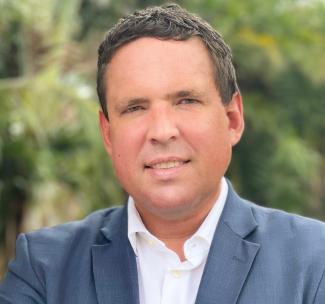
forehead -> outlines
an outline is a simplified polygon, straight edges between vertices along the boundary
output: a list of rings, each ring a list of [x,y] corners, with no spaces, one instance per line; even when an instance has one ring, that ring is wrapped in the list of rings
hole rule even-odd
[[[113,56],[107,67],[106,80],[107,93],[122,94],[121,89],[136,91],[142,89],[175,89],[175,86],[181,86],[185,83],[202,86],[207,82],[214,82],[213,63],[207,48],[200,38],[195,37],[184,41],[170,40],[161,40],[161,39],[145,37],[134,40],[119,48]],[[111,96],[107,96],[108,100]],[[118,86],[118,91],[115,86]]]
[[[134,60],[139,61],[144,58],[147,63],[149,59],[153,60],[156,59],[160,60],[162,55],[164,54],[166,59],[167,57],[171,58],[176,57],[181,54],[183,58],[190,57],[195,58],[207,57],[211,60],[209,52],[206,46],[202,40],[198,37],[192,37],[186,40],[162,39],[151,37],[142,37],[134,40],[123,45],[116,50],[108,64],[109,68],[110,67],[117,62],[122,61],[132,62]]]

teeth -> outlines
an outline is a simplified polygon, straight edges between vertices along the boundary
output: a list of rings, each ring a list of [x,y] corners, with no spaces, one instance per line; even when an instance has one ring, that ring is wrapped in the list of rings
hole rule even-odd
[[[167,169],[177,167],[184,163],[180,161],[167,161],[169,162],[164,162],[156,164],[151,166],[154,169]]]

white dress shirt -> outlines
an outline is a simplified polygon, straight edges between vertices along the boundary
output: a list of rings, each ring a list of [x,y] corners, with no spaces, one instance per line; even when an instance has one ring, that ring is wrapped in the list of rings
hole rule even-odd
[[[136,255],[138,274],[140,304],[194,304],[214,233],[221,215],[226,199],[228,191],[228,186],[224,178],[221,179],[221,190],[218,198],[208,215],[197,231],[184,243],[184,253],[186,260],[182,262],[174,251],[167,248],[165,244],[149,232],[144,225],[131,196],[128,201],[128,237],[131,244]]]

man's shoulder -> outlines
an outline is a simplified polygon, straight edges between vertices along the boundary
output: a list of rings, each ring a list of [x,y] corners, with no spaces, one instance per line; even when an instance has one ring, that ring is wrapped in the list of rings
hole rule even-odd
[[[101,243],[103,236],[100,231],[111,219],[113,217],[121,213],[123,207],[120,206],[96,211],[90,214],[83,219],[69,222],[51,227],[42,228],[33,232],[23,233],[28,242],[32,242],[34,250],[38,250],[42,247],[46,246],[47,248],[54,247],[58,249],[61,247],[66,248],[74,244],[84,244],[88,243],[90,247],[92,244]]]
[[[246,201],[246,203],[250,205],[252,212],[258,226],[256,233],[257,237],[271,241],[275,245],[278,243],[283,245],[298,244],[305,247],[306,251],[311,250],[314,252],[319,250],[323,255],[325,251],[325,223],[319,220],[280,210],[260,206]]]
[[[285,211],[277,209],[267,207],[259,205],[253,202],[245,201],[251,208],[255,218],[259,224],[268,225],[280,224],[280,228],[283,225],[290,227],[293,229],[303,230],[302,231],[314,230],[314,228],[319,228],[320,232],[324,232],[325,227],[325,223],[323,221],[311,218],[290,212]]]
[[[272,237],[272,242],[279,240],[299,240],[307,242],[313,242],[316,240],[322,240],[322,245],[325,249],[325,223],[319,220],[292,213],[277,209],[266,207],[247,200],[241,197],[235,192],[230,183],[229,184],[229,190],[223,218],[239,235],[247,235],[247,230],[250,234],[249,237],[263,240]]]
[[[33,232],[23,233],[18,237],[16,245],[16,258],[9,263],[7,276],[2,284],[0,284],[0,296],[7,293],[11,295],[13,299],[22,299],[23,294],[27,296],[34,297],[38,299],[41,297],[45,299],[46,295],[53,294],[55,299],[60,299],[60,291],[65,291],[72,290],[76,286],[73,282],[78,282],[77,286],[82,285],[91,290],[92,267],[93,249],[100,246],[109,244],[107,231],[122,235],[124,227],[124,223],[122,219],[126,217],[125,208],[117,207],[94,212],[81,220],[67,223],[49,228],[43,228]],[[21,291],[22,289],[22,294],[15,294],[18,285]],[[55,304],[61,301],[54,300]],[[65,284],[64,289],[62,285]]]

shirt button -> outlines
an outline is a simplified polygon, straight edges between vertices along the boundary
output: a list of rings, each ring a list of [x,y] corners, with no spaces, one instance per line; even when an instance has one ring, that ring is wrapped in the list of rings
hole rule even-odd
[[[170,272],[173,277],[177,278],[181,277],[181,272],[177,270],[171,270]]]

